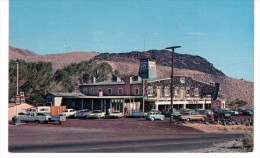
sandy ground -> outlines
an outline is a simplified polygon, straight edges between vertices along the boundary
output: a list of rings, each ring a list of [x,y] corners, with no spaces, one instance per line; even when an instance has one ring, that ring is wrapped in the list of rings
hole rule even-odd
[[[8,120],[12,120],[12,117],[16,115],[16,108],[15,103],[9,103],[8,114]],[[32,106],[28,104],[24,103],[20,104],[22,105],[18,105],[18,113],[21,112],[25,112],[27,108],[31,108]]]
[[[184,126],[191,127],[202,131],[208,133],[243,133],[253,135],[254,128],[253,126],[235,125],[226,126],[220,125],[214,125],[208,124],[210,125],[195,123],[186,123],[188,124],[184,124]],[[236,140],[225,142],[226,143],[215,144],[212,146],[205,148],[204,148],[197,150],[192,151],[190,152],[209,153],[221,153],[246,152],[250,152],[248,151],[243,146],[243,139],[234,139]]]
[[[254,127],[252,126],[236,125],[225,126],[221,125],[217,125],[207,124],[209,125],[198,123],[188,123],[186,124],[182,124],[185,126],[191,127],[202,131],[208,133],[249,133],[254,131]]]

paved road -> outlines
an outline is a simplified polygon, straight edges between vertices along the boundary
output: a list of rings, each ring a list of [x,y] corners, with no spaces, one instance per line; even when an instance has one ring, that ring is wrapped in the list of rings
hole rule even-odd
[[[37,124],[33,123],[15,126],[9,124],[9,151],[19,153],[30,152],[46,152],[50,153],[57,152],[74,152],[95,153],[110,152],[114,153],[125,152],[174,152],[189,152],[192,150],[198,149],[209,146],[215,143],[221,143],[225,141],[232,140],[242,136],[241,134],[209,134],[187,127],[171,124],[166,121],[155,121],[157,122],[144,121],[140,119],[102,120],[82,120],[72,119],[60,126],[53,124]]]
[[[164,138],[158,139],[154,138],[152,139],[130,140],[101,141],[89,142],[88,141],[84,142],[75,142],[59,143],[43,144],[37,145],[39,144],[23,145],[9,145],[9,152],[73,152],[96,153],[111,152],[113,153],[132,152],[189,152],[193,150],[198,149],[209,146],[215,143],[221,143],[225,141],[234,139],[239,137],[243,135],[216,135],[200,134],[202,135],[191,136],[187,138],[180,135],[178,135],[174,138]]]

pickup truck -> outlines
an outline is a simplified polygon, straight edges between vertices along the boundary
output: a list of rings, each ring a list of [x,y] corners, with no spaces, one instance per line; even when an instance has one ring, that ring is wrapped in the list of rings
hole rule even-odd
[[[66,121],[66,117],[64,116],[58,116],[50,115],[50,113],[46,112],[37,112],[31,108],[26,110],[28,111],[26,112],[21,112],[18,114],[18,118],[17,119],[15,115],[12,120],[17,123],[24,122],[30,122],[43,123],[54,122],[58,121],[60,125],[61,125],[63,121]]]
[[[20,122],[29,122],[44,123],[48,123],[51,119],[51,115],[49,113],[45,113],[35,112],[33,113],[20,113],[19,112],[18,117],[17,119],[15,115],[14,121],[16,118],[17,120],[18,124]]]

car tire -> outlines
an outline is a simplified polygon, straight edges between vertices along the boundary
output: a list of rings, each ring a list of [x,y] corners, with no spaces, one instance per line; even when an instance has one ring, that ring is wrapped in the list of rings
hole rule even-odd
[[[163,117],[161,117],[162,122],[165,118]]]
[[[204,116],[201,120],[201,121],[205,121],[205,120]]]
[[[40,121],[38,120],[34,121],[37,123],[40,123]]]
[[[191,120],[188,118],[185,120],[188,122]]]
[[[154,121],[154,118],[152,116],[151,121]]]

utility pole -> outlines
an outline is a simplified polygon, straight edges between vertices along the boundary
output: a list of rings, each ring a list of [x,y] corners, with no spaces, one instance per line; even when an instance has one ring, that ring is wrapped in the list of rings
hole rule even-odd
[[[180,48],[182,46],[171,46],[173,47],[168,47],[164,49],[171,49],[172,51],[172,62],[171,77],[171,123],[173,120],[173,79],[174,75],[173,77],[174,73],[174,68],[173,70],[174,64],[174,51],[176,48]]]

